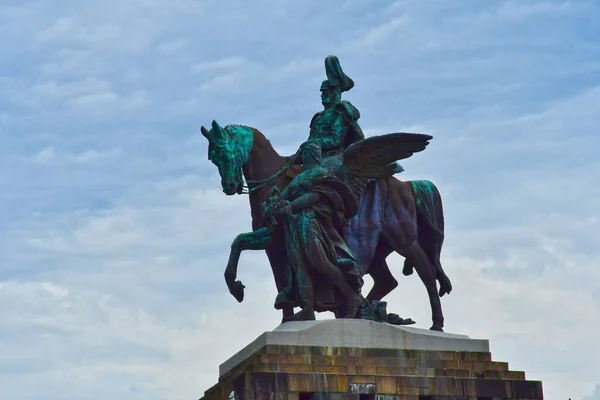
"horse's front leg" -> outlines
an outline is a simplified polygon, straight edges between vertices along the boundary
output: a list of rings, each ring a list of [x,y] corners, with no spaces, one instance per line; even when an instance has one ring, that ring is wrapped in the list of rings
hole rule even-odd
[[[244,286],[240,280],[236,281],[238,264],[242,250],[265,250],[271,241],[271,236],[268,228],[262,228],[255,231],[239,234],[232,243],[231,250],[228,263],[224,274],[227,285],[231,294],[235,297],[238,302],[242,302],[244,297]]]

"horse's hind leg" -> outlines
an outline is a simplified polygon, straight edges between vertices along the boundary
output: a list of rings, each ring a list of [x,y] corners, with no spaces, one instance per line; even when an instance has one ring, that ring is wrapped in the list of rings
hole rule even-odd
[[[396,180],[389,179],[389,194],[386,206],[386,212],[384,237],[392,249],[407,259],[406,265],[413,265],[426,288],[431,306],[433,324],[431,330],[442,331],[444,321],[442,312],[440,299],[437,291],[436,276],[436,269],[420,246],[418,240],[418,234],[416,205],[410,186],[405,183],[401,183]]]
[[[386,259],[393,250],[385,243],[382,240],[377,246],[374,257],[370,264],[369,270],[369,274],[372,278],[374,283],[372,288],[367,296],[367,300],[374,300],[379,301],[397,287],[398,283],[392,274],[386,261]]]
[[[444,321],[441,305],[441,301],[437,290],[436,277],[436,268],[431,262],[423,250],[417,242],[413,242],[415,243],[409,248],[401,252],[401,254],[412,262],[419,276],[426,288],[429,298],[432,311],[432,318],[433,324],[430,330],[443,331]]]

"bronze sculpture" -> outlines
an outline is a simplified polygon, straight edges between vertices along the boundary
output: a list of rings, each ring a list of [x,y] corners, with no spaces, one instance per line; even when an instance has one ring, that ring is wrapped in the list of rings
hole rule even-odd
[[[328,80],[322,84],[323,102],[328,111],[313,118],[308,142],[325,149],[326,158],[323,163],[331,165],[343,159],[346,147],[368,148],[379,141],[395,147],[399,154],[385,166],[386,174],[375,174],[362,183],[361,193],[354,193],[358,204],[357,211],[348,224],[338,227],[340,235],[346,243],[361,275],[368,273],[373,277],[374,286],[365,300],[375,305],[398,285],[384,259],[394,250],[406,258],[403,273],[411,274],[413,266],[426,287],[430,300],[433,324],[431,329],[443,330],[443,316],[439,297],[451,291],[451,284],[441,267],[439,257],[443,240],[443,213],[440,194],[434,184],[428,181],[402,182],[390,175],[402,169],[395,161],[410,156],[412,151],[402,153],[402,146],[417,138],[426,145],[431,136],[412,134],[393,134],[365,139],[357,122],[359,114],[354,107],[339,100],[343,89],[350,87],[349,80],[341,70],[337,58],[330,56],[326,61]],[[236,281],[237,265],[241,251],[249,249],[266,250],[273,272],[278,291],[282,293],[289,285],[288,275],[289,250],[285,235],[272,233],[281,215],[262,213],[264,203],[268,202],[275,188],[285,191],[290,182],[304,170],[298,162],[300,151],[293,157],[280,157],[259,130],[238,125],[229,125],[223,128],[213,120],[211,130],[202,127],[202,132],[209,142],[209,159],[219,168],[223,190],[227,195],[244,193],[244,178],[248,183],[253,231],[238,235],[233,243],[225,276],[230,291],[239,302],[243,300],[243,286],[240,281]],[[298,303],[282,301],[276,305],[283,310],[283,322],[294,318],[293,306]],[[435,279],[440,280],[440,289],[438,293]],[[350,299],[347,289],[343,289],[346,299]],[[332,108],[327,103],[333,98]],[[349,312],[335,315],[348,316]],[[402,144],[401,137],[409,141]]]

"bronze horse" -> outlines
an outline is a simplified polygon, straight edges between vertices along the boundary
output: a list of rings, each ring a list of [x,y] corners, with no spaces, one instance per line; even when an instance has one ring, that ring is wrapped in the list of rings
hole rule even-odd
[[[393,177],[372,182],[374,186],[369,195],[361,197],[358,215],[353,218],[346,236],[348,245],[357,258],[365,273],[372,277],[374,284],[367,297],[371,300],[380,300],[398,286],[386,262],[386,258],[394,251],[405,257],[404,274],[409,275],[414,267],[425,286],[430,300],[433,324],[430,329],[442,331],[444,319],[441,306],[440,297],[452,290],[451,282],[441,268],[440,254],[444,236],[444,223],[441,197],[435,185],[428,181],[412,181],[402,182]],[[277,289],[281,290],[286,284],[285,266],[286,262],[285,246],[280,235],[271,235],[261,213],[261,205],[271,194],[275,185],[282,191],[302,168],[287,162],[283,156],[279,155],[262,133],[254,128],[238,125],[229,125],[223,128],[213,121],[211,129],[201,128],[203,134],[209,142],[208,157],[219,170],[223,192],[227,195],[241,194],[245,192],[244,178],[248,184],[253,231],[240,234],[233,241],[225,276],[230,291],[241,303],[244,287],[239,280],[235,282],[240,255],[243,250],[265,250],[272,269]],[[293,309],[282,309],[284,320],[293,314]],[[441,283],[438,294],[436,279]]]

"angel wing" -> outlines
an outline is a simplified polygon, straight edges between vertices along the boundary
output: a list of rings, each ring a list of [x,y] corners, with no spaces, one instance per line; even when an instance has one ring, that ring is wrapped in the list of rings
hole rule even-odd
[[[414,133],[392,133],[388,134],[370,137],[352,144],[344,151],[341,162],[336,171],[336,175],[350,186],[355,194],[360,197],[369,180],[388,177],[393,175],[395,166],[394,162],[411,157],[415,153],[422,151],[426,148],[432,138],[430,135]]]

